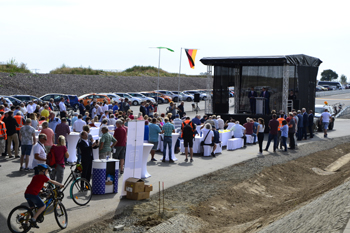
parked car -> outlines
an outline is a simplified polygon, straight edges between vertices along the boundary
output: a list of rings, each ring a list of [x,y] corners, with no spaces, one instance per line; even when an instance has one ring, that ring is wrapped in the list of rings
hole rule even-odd
[[[49,93],[39,98],[43,101],[48,102],[51,100],[49,99],[53,99],[56,106],[55,110],[58,110],[59,103],[61,102],[61,98],[64,98],[65,100],[64,102],[66,106],[67,110],[70,109],[77,110],[79,105],[79,101],[77,96],[76,95],[72,95],[53,93]]]
[[[326,105],[315,105],[314,123],[314,126],[317,131],[322,132],[323,130],[323,126],[321,122],[320,121],[321,114],[323,113],[325,109],[328,109],[328,111],[332,116],[332,120],[329,124],[328,129],[331,130],[334,128],[335,116],[335,112],[332,106]]]
[[[107,96],[113,101],[119,103],[121,102],[121,98],[120,96],[113,93],[99,93]]]
[[[2,96],[5,98],[9,99],[15,107],[16,106],[17,106],[21,104],[22,102],[22,101],[18,99],[11,96]]]
[[[32,101],[36,99],[39,102],[37,103],[42,102],[40,101],[42,100],[37,97],[29,95],[12,95],[12,97],[13,97],[20,100],[21,101],[25,103],[29,103],[27,102]]]
[[[106,98],[108,105],[110,102],[110,98],[107,96],[102,94],[90,93],[89,94],[85,94],[81,96],[78,97],[79,101],[82,100],[83,100],[83,104],[86,105],[87,105],[87,101],[91,101],[90,102],[96,99],[99,102],[103,102]]]
[[[6,102],[9,108],[10,107],[14,104],[8,99],[9,98],[4,97],[4,99]],[[0,102],[2,104],[3,104],[1,100]]]
[[[182,100],[181,96],[170,91],[164,90],[155,90],[155,92],[162,93],[160,94],[166,95],[172,98],[173,101],[176,102],[179,100],[181,101]]]
[[[156,103],[156,100],[154,98],[150,97],[148,97],[142,94],[143,93],[138,93],[130,92],[128,93],[126,93],[132,96],[133,97],[139,98],[143,101],[149,101],[153,103]]]
[[[172,97],[169,96],[158,92],[152,91],[149,93],[155,93],[159,95],[163,98],[165,99],[165,103],[168,103],[172,101],[173,100]]]
[[[164,103],[166,102],[164,98],[160,96],[162,95],[161,94],[152,92],[141,92],[141,94],[145,95],[145,96],[154,98],[157,103],[160,104]]]
[[[190,90],[188,91],[182,91],[186,94],[190,94],[194,96],[194,94],[200,94],[200,98],[201,100],[205,100],[207,97],[206,93],[205,92],[201,92],[197,90]]]
[[[328,91],[328,88],[326,88],[320,85],[316,85],[316,91]]]
[[[114,93],[125,99],[125,98],[129,98],[127,99],[132,102],[132,105],[137,106],[135,105],[140,105],[142,101],[140,98],[134,97],[126,93]]]
[[[318,81],[317,85],[326,86],[330,86],[333,90],[342,89],[342,86],[340,82],[332,81]]]
[[[177,91],[173,91],[173,93],[181,96],[181,100],[185,101],[183,100],[185,100],[189,102],[194,100],[194,96],[190,94],[186,94],[180,91],[181,92]]]

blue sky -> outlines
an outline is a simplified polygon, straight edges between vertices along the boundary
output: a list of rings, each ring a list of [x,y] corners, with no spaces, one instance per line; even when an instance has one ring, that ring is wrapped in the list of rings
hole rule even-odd
[[[198,48],[195,69],[190,69],[185,53],[182,53],[182,73],[195,74],[206,71],[206,67],[199,62],[201,57],[273,55],[298,54],[302,53],[320,58],[324,62],[320,67],[319,74],[326,69],[332,69],[340,75],[344,74],[350,78],[349,54],[350,28],[346,1],[207,1],[101,1],[83,1],[73,0],[67,1],[11,0],[1,0],[0,29],[0,62],[5,62],[12,58],[27,64],[29,69],[40,69],[38,73],[45,73],[64,64],[71,67],[83,66],[98,69],[112,69],[123,70],[135,65],[158,66],[158,51],[148,47],[164,46],[173,49],[174,53],[163,50],[161,54],[161,68],[170,72],[179,72],[180,48]]]

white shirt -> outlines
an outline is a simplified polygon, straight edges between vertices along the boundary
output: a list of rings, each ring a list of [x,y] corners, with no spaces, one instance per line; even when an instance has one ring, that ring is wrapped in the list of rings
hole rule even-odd
[[[233,122],[229,122],[228,125],[227,129],[231,130],[234,125],[235,127],[235,123]]]
[[[59,104],[60,111],[63,112],[61,111],[66,111],[66,107],[64,103],[64,102],[61,101]]]
[[[265,129],[265,126],[261,124],[259,124],[259,132],[261,133],[262,132],[263,133]]]
[[[34,112],[33,106],[30,104],[28,104],[27,107],[27,113],[29,114]]]
[[[237,138],[242,138],[244,134],[245,127],[241,126],[243,125],[237,124],[233,127],[235,127],[234,130],[234,137]]]
[[[203,140],[205,139],[204,143],[206,144],[210,144],[212,143],[212,139],[214,136],[214,134],[212,130],[210,130],[209,135],[208,132],[209,130],[204,128],[200,131],[202,132],[202,136]],[[208,134],[208,136],[206,135]]]
[[[102,108],[103,107],[99,106],[97,108],[97,115],[102,115],[103,111],[102,113]]]
[[[218,121],[218,129],[224,129],[224,120],[220,118],[221,119],[216,120]]]
[[[93,108],[91,112],[91,120],[92,118],[93,120],[96,115],[96,111],[97,111],[95,107],[92,106]]]
[[[108,124],[111,125],[115,126],[116,122],[116,120],[113,116],[113,118],[111,118],[108,120]]]
[[[27,114],[27,109],[25,107],[21,107],[20,109],[23,114]]]
[[[322,119],[322,123],[323,122],[329,123],[331,115],[329,112],[324,112],[321,114]]]
[[[82,132],[83,130],[83,126],[87,125],[86,124],[86,122],[81,119],[79,119],[75,121],[73,125],[73,130],[76,132]]]
[[[103,112],[108,111],[108,104],[106,104],[103,106],[102,107]]]
[[[33,103],[32,107],[34,112],[36,109],[37,104]]]
[[[39,154],[39,157],[43,159],[46,159],[46,154],[45,150],[42,145],[41,145],[38,143],[40,142],[36,143],[33,147],[34,156],[35,154]],[[37,166],[39,164],[46,164],[46,162],[44,161],[42,161],[35,159],[35,156],[32,163],[33,168]]]

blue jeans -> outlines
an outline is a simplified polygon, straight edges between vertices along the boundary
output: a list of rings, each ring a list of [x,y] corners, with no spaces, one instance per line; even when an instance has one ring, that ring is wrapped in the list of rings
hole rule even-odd
[[[172,153],[171,149],[172,145],[172,138],[171,136],[167,137],[169,136],[164,136],[163,147],[163,160],[165,160],[166,154],[166,149],[168,144],[169,154],[169,160],[172,160]]]
[[[253,144],[254,143],[256,142],[257,135],[258,134],[254,133],[252,135],[254,138]]]
[[[265,150],[268,150],[270,144],[273,138],[274,142],[273,149],[275,151],[277,149],[278,145],[277,146],[278,142],[277,144],[278,139],[278,135],[277,134],[275,135],[269,134],[268,138],[268,142],[266,147]]]
[[[285,151],[287,151],[287,142],[286,144],[287,140],[287,137],[282,136],[281,138],[282,140],[282,146],[286,147],[285,148]]]

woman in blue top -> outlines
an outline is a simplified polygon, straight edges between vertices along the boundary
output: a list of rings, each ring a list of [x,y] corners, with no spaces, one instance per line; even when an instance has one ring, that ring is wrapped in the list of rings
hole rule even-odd
[[[286,144],[288,136],[288,127],[287,122],[288,121],[284,120],[282,122],[282,127],[280,128],[282,141],[282,146],[284,146],[285,150],[283,151],[287,152],[287,144]]]
[[[144,136],[144,142],[148,143],[149,137],[149,123],[146,119],[145,123]]]

